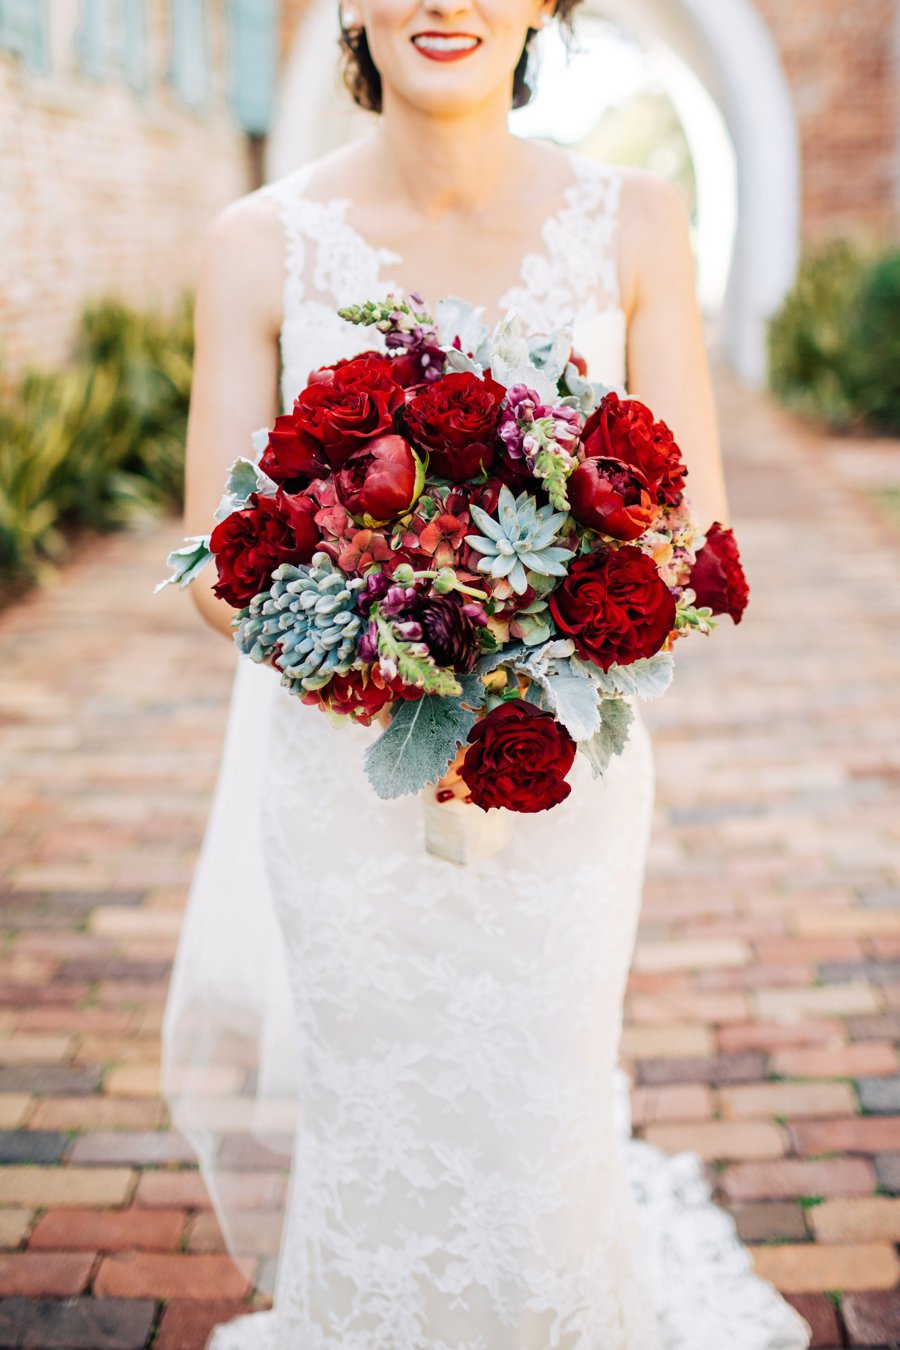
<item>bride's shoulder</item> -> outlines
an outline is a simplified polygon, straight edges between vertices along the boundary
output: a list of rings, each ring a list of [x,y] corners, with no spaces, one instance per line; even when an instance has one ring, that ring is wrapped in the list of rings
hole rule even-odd
[[[692,264],[690,215],[685,193],[677,183],[651,170],[623,165],[619,213],[619,267],[625,311],[631,314],[637,295],[658,281],[676,281],[680,273],[689,271]]]

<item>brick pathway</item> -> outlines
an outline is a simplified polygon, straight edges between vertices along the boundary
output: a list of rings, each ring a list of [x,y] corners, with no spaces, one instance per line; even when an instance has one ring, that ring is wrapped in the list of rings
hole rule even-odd
[[[846,476],[848,446],[830,452],[768,407],[724,381],[720,391],[734,510],[754,591],[745,623],[682,646],[675,690],[649,712],[658,758],[659,806],[643,923],[630,990],[625,1046],[639,1128],[668,1150],[699,1148],[757,1263],[816,1324],[818,1346],[886,1346],[900,1340],[900,1072],[895,1044],[900,1023],[900,641],[900,540]],[[159,1020],[179,917],[210,799],[234,657],[227,643],[202,626],[186,595],[151,592],[177,523],[91,544],[52,586],[0,616],[0,756],[0,906],[10,935],[0,957],[0,1259],[0,1347],[139,1350],[189,1350],[249,1296],[246,1282],[228,1260],[186,1149],[169,1130],[156,1094]]]

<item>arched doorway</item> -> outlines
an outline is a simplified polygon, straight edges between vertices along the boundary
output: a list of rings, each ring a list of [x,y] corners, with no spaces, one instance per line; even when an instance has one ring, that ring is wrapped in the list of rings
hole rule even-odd
[[[800,231],[800,184],[798,135],[790,92],[772,37],[751,0],[586,0],[585,8],[635,35],[646,49],[663,59],[666,53],[692,75],[718,111],[733,149],[735,183],[724,181],[720,171],[695,159],[699,214],[724,193],[736,193],[738,207],[734,248],[719,326],[725,351],[738,372],[751,383],[761,383],[765,374],[765,324],[794,278]],[[279,94],[278,111],[268,146],[267,175],[274,178],[367,127],[371,115],[356,110],[338,88],[334,63],[323,59],[323,52],[336,52],[337,0],[313,0],[294,44]],[[679,99],[673,79],[671,91],[688,141],[692,142],[691,117],[704,117],[702,100]]]

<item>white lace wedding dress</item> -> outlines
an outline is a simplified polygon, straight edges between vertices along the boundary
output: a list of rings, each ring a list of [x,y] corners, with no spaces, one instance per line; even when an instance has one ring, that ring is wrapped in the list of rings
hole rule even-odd
[[[809,1327],[752,1268],[728,1215],[712,1203],[697,1155],[667,1156],[630,1135],[627,1079],[616,1067],[625,984],[636,930],[653,797],[652,747],[638,710],[625,753],[595,782],[586,757],[576,756],[570,798],[551,812],[510,817],[509,842],[494,856],[463,868],[424,852],[421,799],[378,800],[363,774],[363,752],[381,728],[338,727],[282,690],[273,672],[240,657],[216,797],[194,880],[164,1030],[165,1088],[176,1121],[194,1142],[233,1253],[279,1252],[258,1280],[274,1291],[274,1306],[215,1330],[213,1350],[797,1350],[809,1345]],[[617,297],[616,238],[621,172],[572,153],[570,186],[498,309],[514,304],[536,328],[575,316],[575,342],[595,380],[625,384],[625,318]],[[372,248],[346,220],[347,201],[314,199],[305,166],[263,190],[278,201],[287,236],[282,395],[287,410],[313,367],[380,343],[380,335],[337,318],[335,306],[387,293],[399,255]],[[293,1161],[288,1191],[278,1172]]]

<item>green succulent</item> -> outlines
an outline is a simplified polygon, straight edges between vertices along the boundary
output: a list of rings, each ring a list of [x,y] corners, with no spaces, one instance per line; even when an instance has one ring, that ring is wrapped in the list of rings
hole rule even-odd
[[[365,584],[361,578],[351,578],[336,570],[326,553],[317,551],[308,567],[282,563],[273,571],[271,589],[254,596],[249,605],[237,613],[234,637],[239,649],[257,662],[271,661],[282,673],[281,683],[295,693],[321,688],[336,675],[348,674],[356,658],[357,642],[362,620],[356,606],[356,592]]]
[[[556,512],[551,504],[538,507],[536,498],[524,491],[516,498],[505,483],[500,489],[496,519],[477,506],[470,506],[470,515],[483,533],[466,535],[466,541],[483,556],[477,563],[477,570],[498,579],[506,577],[516,594],[523,594],[529,583],[529,572],[544,577],[563,577],[574,554],[568,549],[553,544],[566,517],[566,512]]]

